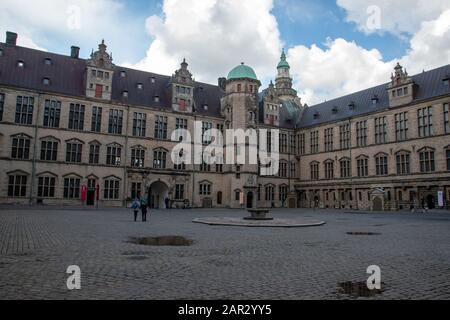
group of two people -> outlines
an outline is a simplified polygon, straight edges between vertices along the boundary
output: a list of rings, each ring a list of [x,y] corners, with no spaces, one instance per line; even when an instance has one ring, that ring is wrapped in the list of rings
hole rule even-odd
[[[132,208],[134,212],[134,219],[135,223],[137,221],[137,217],[139,210],[141,211],[142,215],[142,221],[145,222],[147,221],[148,203],[146,198],[144,197],[137,197],[133,202],[132,204]],[[164,201],[165,202],[166,208],[167,209],[168,209],[170,204],[170,200],[166,197]]]
[[[139,210],[141,211],[142,215],[142,221],[145,222],[147,221],[147,214],[148,208],[147,199],[144,197],[139,197],[135,199],[132,204],[132,208],[134,212],[134,219],[135,223],[137,221],[137,217]]]

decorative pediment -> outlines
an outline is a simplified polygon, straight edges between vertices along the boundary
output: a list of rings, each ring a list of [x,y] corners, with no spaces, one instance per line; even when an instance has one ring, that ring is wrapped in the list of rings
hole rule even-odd
[[[102,145],[100,144],[102,143],[97,140],[93,140],[87,144],[92,145]]]
[[[61,140],[54,136],[44,136],[46,137],[42,137],[38,140],[52,140],[60,142]]]
[[[72,138],[67,140],[64,142],[69,143],[76,143],[85,144],[84,142],[79,139],[75,138]]]
[[[114,175],[109,175],[111,176],[104,177],[103,180],[108,180],[112,179],[117,180],[122,180],[122,179]]]
[[[39,173],[37,174],[38,178],[40,176],[49,176],[49,175],[54,177],[58,177],[57,176],[55,173],[48,171],[44,171],[46,172]]]
[[[213,183],[212,182],[207,180],[202,180],[204,181],[200,181],[199,184],[208,184],[212,185]]]
[[[87,176],[86,179],[91,179],[98,180],[99,178],[99,177],[93,174],[91,174]]]
[[[361,155],[360,155],[357,157],[356,158],[357,160],[362,159],[368,159],[369,157],[367,155],[363,154]]]
[[[22,170],[16,170],[8,172],[7,171],[7,175],[26,175],[26,176],[30,175],[30,174]]]
[[[76,173],[70,173],[63,175],[63,178],[77,178],[82,179],[82,176],[81,176]]]
[[[418,150],[419,154],[420,152],[429,151],[435,151],[436,149],[431,147],[425,146],[427,147],[424,147]]]
[[[380,152],[376,154],[375,157],[379,157],[383,156],[388,157],[388,154],[384,152]]]
[[[24,133],[17,133],[19,134],[14,134],[9,137],[16,138],[23,138],[32,139],[32,136],[29,135]]]
[[[410,154],[411,152],[411,151],[404,149],[400,149],[402,150],[398,150],[396,153],[395,151],[395,155],[402,154]]]

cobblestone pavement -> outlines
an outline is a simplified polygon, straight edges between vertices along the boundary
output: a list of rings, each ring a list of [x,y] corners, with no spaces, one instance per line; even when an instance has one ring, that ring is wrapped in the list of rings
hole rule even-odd
[[[151,211],[149,223],[131,222],[132,213],[125,209],[102,209],[98,211],[33,209],[17,210],[2,208],[0,212],[0,299],[270,299],[348,299],[352,297],[338,293],[338,283],[348,281],[367,281],[366,268],[371,265],[380,265],[385,292],[369,299],[450,299],[450,213],[350,213],[334,211],[274,210],[273,216],[288,218],[299,216],[327,221],[326,225],[320,227],[291,229],[261,229],[234,227],[210,226],[191,223],[195,217],[237,217],[246,215],[244,211],[220,210]],[[130,237],[158,236],[179,235],[194,240],[194,245],[187,247],[152,247],[133,244],[128,241]],[[82,269],[81,290],[68,291],[66,285],[68,265],[78,265]],[[347,232],[375,232],[381,235],[365,236],[347,235]]]

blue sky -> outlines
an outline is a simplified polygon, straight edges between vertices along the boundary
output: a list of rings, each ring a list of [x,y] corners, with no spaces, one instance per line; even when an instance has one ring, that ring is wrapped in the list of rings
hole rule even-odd
[[[88,58],[91,51],[104,38],[116,64],[148,71],[169,75],[177,69],[181,60],[186,57],[190,69],[197,80],[215,84],[218,77],[226,76],[229,70],[243,61],[252,66],[265,87],[276,75],[276,68],[282,48],[286,49],[295,88],[304,101],[310,105],[328,99],[387,82],[395,64],[399,62],[413,74],[450,63],[450,1],[445,0],[252,0],[63,0],[2,0],[2,9],[0,13],[0,35],[7,31],[19,32],[19,45],[65,54],[69,54],[71,45],[81,46],[81,57]],[[367,24],[372,17],[371,13],[374,7],[377,13],[377,28],[369,28]]]

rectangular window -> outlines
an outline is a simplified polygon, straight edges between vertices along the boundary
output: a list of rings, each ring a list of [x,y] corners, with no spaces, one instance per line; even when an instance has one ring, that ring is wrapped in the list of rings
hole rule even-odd
[[[64,198],[67,199],[79,199],[80,197],[80,190],[81,180],[77,178],[65,178],[64,181]]]
[[[359,147],[363,147],[367,146],[367,121],[361,121],[356,123],[357,142],[357,146]]]
[[[15,119],[15,123],[20,124],[26,124],[31,125],[32,123],[33,117],[34,101],[34,97],[17,96],[16,107]]]
[[[367,177],[368,175],[368,159],[366,158],[362,158],[357,160],[357,167],[358,177]]]
[[[334,132],[333,128],[327,128],[329,129],[325,129],[325,150],[326,152],[330,152],[333,151],[334,147]]]
[[[132,167],[136,167],[143,168],[145,164],[145,150],[141,148],[134,148],[132,149],[131,150],[131,165]]]
[[[431,107],[422,108],[417,111],[418,117],[418,123],[419,137],[427,137],[433,135],[433,126],[432,111],[432,107],[430,106]]]
[[[43,125],[44,127],[59,128],[61,111],[61,101],[47,100],[45,102],[44,114]]]
[[[56,178],[54,177],[39,177],[38,182],[38,192],[37,196],[40,198],[51,198],[55,197],[55,190]]]
[[[342,124],[344,125],[340,125],[340,149],[349,149],[350,147],[350,124]]]
[[[275,188],[272,186],[266,186],[265,189],[265,200],[273,202],[275,199]]]
[[[310,132],[310,150],[311,154],[318,153],[319,151],[319,131],[312,131],[314,132]]]
[[[288,170],[288,163],[286,162],[280,162],[279,175],[279,176],[283,178],[287,178]]]
[[[188,128],[188,120],[186,119],[180,118],[176,118],[176,124],[175,129],[178,130],[187,130]],[[177,131],[176,134],[176,141],[181,141],[183,137],[182,133]]]
[[[304,155],[306,152],[306,141],[305,134],[303,133],[299,135],[299,140],[298,138],[299,146],[299,155]]]
[[[4,94],[0,93],[0,121],[3,121],[4,106],[5,96]]]
[[[99,157],[100,149],[100,145],[93,143],[94,144],[90,144],[89,159],[89,164],[99,164]]]
[[[98,107],[94,106],[92,109],[91,129],[92,132],[101,132],[102,113],[102,107]]]
[[[325,177],[327,180],[334,179],[334,162],[330,161],[326,162],[325,163]]]
[[[12,144],[11,157],[12,159],[27,160],[29,159],[30,151],[30,139],[25,137],[16,137],[12,139]]]
[[[375,143],[378,144],[383,144],[387,142],[387,118],[385,117],[378,117],[380,118],[375,118]]]
[[[444,130],[446,134],[449,134],[450,132],[449,113],[449,103],[445,103],[443,106],[444,120]],[[0,102],[0,106],[1,108],[1,104]]]
[[[158,169],[165,169],[166,167],[166,161],[167,153],[164,151],[154,151],[154,157],[153,164],[153,168]]]
[[[9,176],[8,185],[8,196],[11,197],[26,197],[27,181],[27,176],[25,175],[11,175]]]
[[[122,134],[123,120],[123,110],[111,109],[109,112],[108,133],[112,134],[116,134],[118,135]]]
[[[66,162],[75,163],[81,163],[82,159],[82,144],[80,143],[67,143],[66,156]]]
[[[69,124],[68,128],[72,130],[80,130],[80,131],[84,129],[84,124],[85,106],[83,105],[70,103],[69,120]]]
[[[290,138],[290,142],[289,142],[291,150],[290,151],[291,154],[297,154],[297,140],[295,135],[293,134],[291,134],[289,140]]]
[[[403,112],[401,113],[395,114],[395,119],[396,137],[396,141],[404,141],[408,139],[408,114],[407,112]]]
[[[199,194],[202,195],[211,195],[211,185],[206,183],[202,183],[204,184],[200,184]]]
[[[313,163],[310,165],[311,175],[311,180],[319,180],[319,163]]]
[[[145,137],[146,135],[146,124],[147,114],[134,112],[133,121],[133,136],[138,137]]]
[[[283,153],[287,153],[288,147],[288,141],[287,134],[282,133],[282,134],[279,135],[279,140],[280,152]]]
[[[132,182],[131,185],[131,199],[133,199],[133,200],[141,196],[142,188],[142,183],[134,182]]]
[[[212,123],[206,122],[202,122],[202,137],[203,144],[210,144],[212,141],[212,137],[210,132],[207,131],[212,129]]]
[[[421,173],[434,172],[435,170],[435,158],[434,151],[422,151],[424,152],[420,152],[420,169]]]
[[[380,156],[375,158],[376,166],[376,175],[379,176],[388,175],[388,160],[387,156]]]
[[[285,200],[286,202],[288,191],[288,187],[286,186],[280,186],[279,189],[279,200],[284,204]]]
[[[447,170],[450,171],[450,150],[446,150],[446,156]]]
[[[167,128],[168,118],[165,116],[156,116],[155,119],[155,138],[164,140],[167,139]]]
[[[109,165],[116,166],[120,166],[121,162],[121,147],[117,146],[111,146],[107,147],[107,153],[106,164]]]
[[[99,98],[101,99],[103,95],[103,85],[97,84],[96,85],[95,94],[95,98]]]
[[[403,175],[410,174],[410,155],[408,154],[398,154],[396,157],[397,174],[399,175]]]
[[[109,179],[104,181],[104,199],[109,200],[118,200],[119,198],[120,181],[115,179]]]
[[[41,155],[40,160],[45,161],[55,161],[57,160],[58,148],[58,142],[56,141],[42,141],[41,144]]]
[[[340,172],[341,178],[349,178],[351,175],[351,170],[350,165],[351,167],[351,162],[349,159],[345,159],[340,161]]]
[[[295,162],[291,162],[290,167],[290,177],[292,178],[296,178],[296,164]]]
[[[184,184],[176,184],[175,187],[175,200],[183,200],[185,199],[184,194]]]

